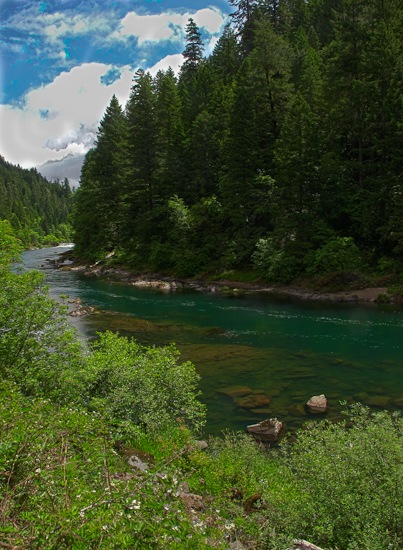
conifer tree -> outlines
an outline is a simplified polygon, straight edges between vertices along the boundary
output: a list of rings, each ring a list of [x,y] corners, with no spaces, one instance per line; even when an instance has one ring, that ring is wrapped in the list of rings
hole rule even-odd
[[[203,58],[203,53],[204,47],[200,31],[194,20],[189,18],[186,28],[186,46],[183,52],[184,62],[181,68],[181,76],[186,79],[193,78]]]
[[[241,40],[242,48],[245,54],[249,53],[253,47],[253,36],[254,16],[258,6],[258,0],[229,0],[230,5],[236,8],[236,11],[231,14],[231,18],[237,34]]]
[[[113,96],[103,118],[100,123],[95,144],[93,175],[97,183],[98,199],[97,210],[101,223],[103,236],[102,240],[106,251],[112,249],[121,244],[123,206],[125,158],[126,124],[122,109],[115,95]]]
[[[177,84],[177,80],[173,71],[170,67],[166,72],[159,72],[156,77],[155,81],[156,95],[157,140],[156,154],[157,164],[158,194],[159,200],[166,201],[176,193],[180,194],[181,184],[181,163],[184,134],[183,124],[181,114],[182,106]]]
[[[159,199],[158,194],[157,175],[158,163],[157,156],[158,130],[156,118],[156,98],[154,82],[150,74],[140,69],[136,73],[128,102],[126,106],[126,115],[128,126],[128,171],[126,181],[126,191],[127,211],[125,229],[125,238],[132,248],[142,242],[147,249],[150,238],[149,232],[153,230],[153,221],[154,211]],[[142,255],[146,256],[147,252],[143,250]]]

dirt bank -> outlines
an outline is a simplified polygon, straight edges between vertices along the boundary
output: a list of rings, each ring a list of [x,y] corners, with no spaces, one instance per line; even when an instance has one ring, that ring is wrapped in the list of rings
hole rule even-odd
[[[262,292],[269,293],[280,296],[290,296],[297,299],[315,301],[343,302],[348,303],[373,303],[378,301],[380,296],[384,298],[387,294],[387,287],[380,287],[332,292],[315,291],[293,286],[272,286],[225,280],[212,280],[178,279],[153,273],[138,273],[117,267],[112,267],[99,263],[88,265],[65,264],[62,258],[56,267],[77,271],[88,276],[97,276],[106,278],[135,286],[156,288],[163,291],[173,291],[179,288],[191,288],[199,291],[210,292],[224,291],[236,293],[243,292],[249,293]]]

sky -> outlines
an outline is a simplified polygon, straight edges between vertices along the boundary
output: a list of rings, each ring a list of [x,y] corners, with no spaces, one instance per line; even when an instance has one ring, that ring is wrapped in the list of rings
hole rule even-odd
[[[186,23],[192,16],[202,33],[206,54],[210,53],[222,32],[232,8],[226,0],[148,0],[0,0],[0,154],[9,162],[28,168],[34,167],[49,179],[63,179],[67,177],[73,185],[77,185],[84,155],[93,145],[99,123],[114,93],[124,107],[129,96],[133,77],[139,67],[154,75],[160,69],[167,69],[170,65],[176,72],[182,62]]]

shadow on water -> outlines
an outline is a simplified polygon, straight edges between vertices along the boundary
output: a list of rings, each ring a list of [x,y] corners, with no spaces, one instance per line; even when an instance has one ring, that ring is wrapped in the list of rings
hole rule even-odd
[[[144,345],[164,345],[175,342],[183,360],[192,360],[201,376],[202,399],[208,407],[208,433],[218,433],[224,429],[237,430],[272,415],[285,421],[289,429],[297,427],[309,418],[304,405],[311,396],[323,393],[329,398],[329,417],[340,416],[340,401],[354,402],[358,401],[376,408],[403,408],[403,320],[402,309],[373,306],[360,307],[342,304],[300,303],[285,299],[276,299],[264,294],[233,296],[186,291],[167,293],[89,278],[84,278],[75,273],[44,269],[54,296],[65,294],[99,308],[100,313],[83,318],[80,322],[80,330],[91,339],[97,331],[111,330],[132,337]],[[44,265],[43,251],[32,251],[24,256],[24,264],[29,267]],[[255,397],[246,401],[233,393],[234,385],[244,392],[252,392]],[[46,259],[59,253],[58,249],[47,249]]]

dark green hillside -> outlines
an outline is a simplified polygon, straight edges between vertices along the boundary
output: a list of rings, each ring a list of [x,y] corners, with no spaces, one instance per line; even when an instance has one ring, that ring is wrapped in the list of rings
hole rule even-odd
[[[400,0],[310,0],[247,0],[229,0],[234,9],[232,20],[209,57],[205,57],[201,34],[194,21],[188,20],[183,66],[177,78],[171,70],[159,72],[155,77],[141,70],[136,73],[128,104],[121,107],[114,96],[100,125],[95,148],[87,155],[75,208],[75,240],[78,254],[87,259],[101,258],[113,250],[120,261],[139,269],[164,270],[181,276],[255,269],[263,279],[283,282],[314,273],[326,278],[335,273],[399,273],[402,248],[403,84],[402,41],[403,9]]]
[[[0,156],[0,218],[9,220],[16,233],[25,246],[34,246],[69,240],[70,228],[67,222],[70,212],[72,192],[67,179],[62,183],[56,182],[50,182],[39,174],[35,169],[24,169],[6,162],[4,158]]]

